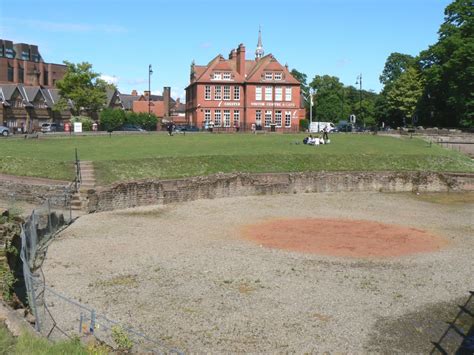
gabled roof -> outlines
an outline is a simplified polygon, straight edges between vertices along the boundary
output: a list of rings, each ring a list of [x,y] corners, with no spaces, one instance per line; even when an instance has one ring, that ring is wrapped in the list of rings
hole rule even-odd
[[[133,102],[138,100],[141,97],[137,95],[123,94],[119,93],[118,95],[122,103],[122,107],[126,110],[132,110],[133,106]]]

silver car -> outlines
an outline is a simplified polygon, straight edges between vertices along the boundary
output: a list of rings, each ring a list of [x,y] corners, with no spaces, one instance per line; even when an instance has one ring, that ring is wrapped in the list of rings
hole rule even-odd
[[[8,127],[0,125],[0,133],[1,135],[6,137],[7,136],[8,136],[10,132]]]

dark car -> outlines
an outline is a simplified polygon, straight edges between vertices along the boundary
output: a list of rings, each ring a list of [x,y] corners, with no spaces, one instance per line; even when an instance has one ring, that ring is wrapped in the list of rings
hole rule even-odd
[[[189,125],[178,125],[180,126],[176,126],[175,129],[176,132],[198,132],[199,130],[199,128],[195,126]]]
[[[130,131],[141,132],[145,132],[146,130],[141,127],[137,125],[136,125],[127,124],[122,126],[121,131]]]

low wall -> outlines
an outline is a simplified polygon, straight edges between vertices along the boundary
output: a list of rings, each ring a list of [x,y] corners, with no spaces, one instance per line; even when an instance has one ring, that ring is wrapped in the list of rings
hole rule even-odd
[[[64,206],[66,195],[67,197],[66,190],[70,182],[45,179],[5,175],[0,175],[0,199],[4,200],[21,201],[39,205],[45,201],[45,199],[50,199],[51,205],[56,207]]]
[[[241,173],[216,175],[173,180],[147,180],[115,184],[87,191],[87,212],[94,212],[150,205],[162,205],[175,202],[190,201],[200,199],[210,199],[226,197],[279,194],[314,192],[372,191],[389,192],[398,192],[417,191],[436,192],[474,190],[474,174],[407,172],[402,173],[390,172],[316,172],[312,173],[295,173],[249,174]]]

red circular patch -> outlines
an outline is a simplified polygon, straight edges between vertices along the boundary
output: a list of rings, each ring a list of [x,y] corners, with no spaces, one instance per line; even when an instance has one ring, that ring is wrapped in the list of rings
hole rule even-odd
[[[434,252],[446,245],[448,241],[419,229],[370,221],[327,219],[278,219],[242,227],[242,233],[244,237],[266,247],[308,253],[337,256],[356,257],[393,257],[418,253]]]

